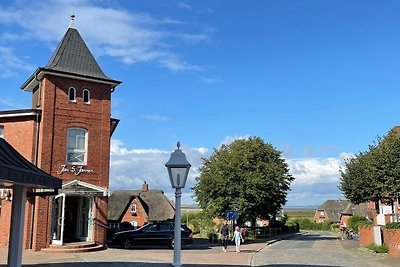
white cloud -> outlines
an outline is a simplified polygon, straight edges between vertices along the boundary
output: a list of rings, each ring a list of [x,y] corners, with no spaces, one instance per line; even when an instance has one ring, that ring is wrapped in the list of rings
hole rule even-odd
[[[144,181],[148,183],[150,188],[163,190],[168,197],[173,197],[174,191],[171,186],[165,165],[173,151],[165,151],[157,149],[127,149],[121,141],[113,139],[111,143],[110,186],[111,190],[126,189],[140,189]],[[188,160],[192,166],[190,170],[188,180],[186,186],[183,190],[183,203],[194,203],[192,198],[193,192],[191,189],[195,184],[195,178],[198,174],[198,169],[203,161],[200,159],[208,153],[208,149],[202,147],[198,148],[181,147],[182,151],[185,153]]]
[[[172,152],[153,148],[143,149],[128,149],[121,141],[113,139],[111,143],[111,162],[110,185],[111,189],[140,189],[144,181],[148,183],[150,188],[163,190],[167,196],[173,198],[174,191],[171,187],[165,166]],[[320,204],[328,199],[334,199],[343,198],[342,194],[338,188],[340,176],[339,169],[343,164],[343,159],[352,155],[348,153],[341,153],[335,158],[317,158],[287,159],[292,174],[296,179],[291,186],[291,191],[288,192],[288,205],[315,205]],[[202,147],[194,148],[184,146],[180,149],[186,154],[188,160],[192,166],[185,189],[183,190],[184,196],[182,202],[192,204],[194,200],[192,198],[194,192],[190,189],[195,185],[195,177],[199,175],[199,168],[202,163],[202,158],[207,158],[210,154],[210,149]],[[249,138],[246,136],[227,136],[222,143],[227,144],[237,139]]]
[[[177,7],[183,9],[187,9],[189,10],[193,7],[188,4],[182,1],[178,1],[180,2],[177,2]]]
[[[59,42],[61,35],[65,33],[68,23],[67,19],[73,11],[76,16],[76,26],[97,57],[105,55],[120,58],[123,63],[130,64],[141,62],[155,62],[159,65],[172,71],[198,71],[202,68],[183,60],[174,50],[179,44],[206,41],[210,38],[207,32],[194,34],[180,31],[172,26],[184,23],[170,18],[158,18],[145,13],[136,13],[120,8],[110,8],[98,6],[98,2],[92,1],[52,1],[48,0],[39,2],[33,1],[20,1],[16,4],[5,9],[0,7],[0,23],[19,25],[24,31],[18,35],[6,29],[2,34],[2,41],[14,41],[24,39],[33,39],[51,43],[53,47]],[[27,17],[40,19],[27,21]]]
[[[0,46],[0,66],[2,66],[0,69],[0,77],[5,78],[10,77],[16,74],[17,74],[18,71],[22,70],[26,70],[28,71],[34,69],[33,66],[28,64],[23,60],[15,55],[12,49],[8,47],[2,46]]]
[[[339,177],[339,171],[341,164],[342,160],[335,158],[317,159],[309,158],[311,159],[291,160],[287,160],[292,174],[296,179],[293,184],[299,183],[302,184],[312,184],[317,183],[322,181],[331,182],[338,181]]]
[[[228,145],[232,143],[236,140],[245,139],[247,139],[251,136],[249,135],[246,135],[242,136],[226,136],[220,144],[220,146],[223,145]]]

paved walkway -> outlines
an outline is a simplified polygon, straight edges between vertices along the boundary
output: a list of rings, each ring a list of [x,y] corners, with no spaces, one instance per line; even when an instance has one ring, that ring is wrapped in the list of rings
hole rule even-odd
[[[173,258],[173,250],[169,250],[164,248],[156,249],[132,249],[128,250],[112,248],[105,250],[96,252],[71,254],[63,253],[56,253],[23,251],[23,266],[28,267],[109,267],[167,267],[171,266]],[[253,255],[268,245],[288,236],[283,235],[277,238],[262,240],[243,244],[240,253],[235,253],[235,249],[232,243],[228,248],[228,252],[224,253],[220,245],[215,245],[203,242],[193,244],[190,248],[182,250],[182,262],[185,267],[202,267],[206,266],[217,267],[246,267],[251,266]],[[358,242],[351,240],[340,241],[339,244],[350,253],[355,254],[360,257],[380,257],[379,262],[391,267],[400,266],[400,260],[384,256],[379,256],[370,254],[358,248]],[[7,260],[7,249],[0,249],[0,267],[5,267]]]
[[[153,248],[149,249],[131,249],[127,250],[114,248],[96,252],[70,254],[66,253],[56,253],[23,251],[23,266],[36,267],[48,267],[52,266],[59,267],[81,267],[85,266],[102,267],[110,266],[115,267],[135,267],[139,266],[150,267],[170,267],[173,260],[173,250],[169,250],[164,248],[157,249]],[[251,260],[253,255],[267,245],[267,240],[260,240],[253,242],[243,244],[240,253],[236,253],[234,245],[230,244],[226,253],[223,252],[221,246],[202,242],[192,245],[187,249],[183,249],[181,255],[184,266],[192,267],[217,266],[225,267],[232,266],[246,267],[251,266]],[[6,266],[7,256],[7,249],[0,250],[0,267]]]

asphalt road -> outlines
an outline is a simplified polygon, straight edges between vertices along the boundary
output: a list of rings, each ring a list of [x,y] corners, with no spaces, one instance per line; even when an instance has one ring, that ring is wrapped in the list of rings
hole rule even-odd
[[[338,238],[327,233],[315,232],[310,232],[297,235],[289,239],[277,242],[266,247],[254,255],[252,261],[252,266],[285,267],[318,267],[322,266],[329,267],[376,267],[387,266],[376,260],[376,257],[369,257],[365,254],[357,255],[346,250],[339,244]]]

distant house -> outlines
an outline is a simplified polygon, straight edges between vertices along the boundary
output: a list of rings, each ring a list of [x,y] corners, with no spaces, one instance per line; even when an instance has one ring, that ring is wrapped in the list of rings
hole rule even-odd
[[[174,206],[161,190],[149,190],[147,182],[146,181],[143,185],[141,190],[123,190],[113,191],[109,198],[108,203],[109,207],[108,212],[108,227],[111,231],[114,230],[120,229],[122,223],[129,224],[133,228],[141,227],[149,222],[156,221],[165,221],[174,219],[175,211]]]
[[[320,206],[317,209],[314,216],[315,222],[320,223],[326,222],[327,221],[331,222],[336,223],[340,222],[341,212],[345,210],[345,209],[351,202],[348,200],[327,200]]]
[[[388,197],[376,203],[374,202],[369,202],[368,205],[370,210],[374,213],[370,216],[373,220],[375,225],[385,225],[392,222],[400,222],[400,193],[398,193],[396,197],[391,197],[393,198]]]
[[[362,203],[357,205],[353,203],[350,202],[345,209],[341,212],[340,221],[344,222],[345,224],[346,225],[347,225],[348,219],[353,216],[359,216],[367,218],[372,218],[373,214],[373,211],[368,207],[368,203]]]
[[[348,200],[328,200],[316,209],[314,218],[317,223],[320,223],[328,221],[334,223],[344,222],[347,226],[347,222],[350,217],[355,215],[364,217],[368,218],[372,218],[373,214],[373,210],[369,209],[368,203],[362,203],[357,205]]]

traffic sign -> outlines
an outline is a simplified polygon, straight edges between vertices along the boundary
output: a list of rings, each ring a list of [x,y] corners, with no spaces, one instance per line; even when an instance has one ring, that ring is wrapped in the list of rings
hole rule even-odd
[[[231,220],[237,220],[239,216],[239,215],[238,211],[234,210],[227,210],[226,209],[225,214],[226,219]]]

